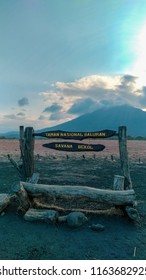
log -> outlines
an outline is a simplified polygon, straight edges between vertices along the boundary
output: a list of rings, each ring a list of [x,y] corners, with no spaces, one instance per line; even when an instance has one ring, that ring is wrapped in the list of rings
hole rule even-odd
[[[130,173],[129,167],[128,154],[127,148],[126,131],[126,126],[121,126],[120,128],[119,126],[119,131],[118,135],[119,141],[119,149],[120,155],[121,167],[123,174],[123,175],[125,178],[124,185],[124,189],[132,189],[133,187],[132,188],[132,183]]]
[[[31,127],[27,127],[24,132],[24,127],[22,126],[20,126],[20,146],[22,162],[22,171],[24,179],[27,180],[31,177],[34,171],[34,145],[33,128]]]
[[[14,193],[16,193],[17,196],[20,204],[20,208],[21,212],[25,213],[29,208],[31,205],[28,195],[22,184],[20,183],[21,184],[16,184],[13,189]]]
[[[7,156],[9,160],[14,167],[17,171],[19,175],[19,176],[21,179],[22,180],[23,179],[23,175],[21,167],[23,166],[19,165],[18,164],[13,158],[10,158],[12,157],[8,154]]]
[[[57,211],[53,210],[39,209],[35,209],[31,208],[25,213],[24,218],[25,220],[30,221],[41,221],[51,223],[55,223],[57,220],[59,215]]]
[[[116,191],[120,190],[124,190],[124,178],[125,180],[124,176],[116,175],[114,175],[114,176],[113,190],[118,190]]]
[[[21,183],[26,191],[28,192],[29,196],[34,197],[40,197],[42,196],[47,197],[51,196],[53,198],[60,198],[60,197],[68,199],[69,198],[74,198],[76,199],[81,198],[87,200],[98,202],[107,203],[110,205],[133,205],[135,198],[135,193],[133,189],[129,190],[122,191],[108,190],[98,189],[85,186],[68,186],[54,185],[34,184],[23,182],[21,182]]]
[[[10,195],[6,194],[0,194],[0,214],[10,203]]]

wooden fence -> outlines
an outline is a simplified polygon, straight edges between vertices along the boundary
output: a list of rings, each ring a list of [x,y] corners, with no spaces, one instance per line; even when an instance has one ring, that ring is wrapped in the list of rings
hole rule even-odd
[[[37,184],[39,176],[35,173],[34,156],[35,139],[34,135],[34,131],[32,127],[27,127],[24,131],[24,127],[20,126],[20,148],[22,163],[20,167],[13,159],[9,157],[10,160],[19,173],[21,179],[20,184],[15,186],[14,191],[18,198],[20,203],[20,207],[23,213],[26,213],[29,209],[36,208],[40,208],[49,209],[55,207],[55,202],[60,199],[66,200],[84,201],[85,206],[87,201],[95,204],[95,209],[106,209],[113,206],[117,207],[122,208],[125,213],[132,219],[137,219],[138,215],[137,211],[135,208],[135,193],[133,189],[132,184],[129,167],[128,154],[127,147],[126,132],[127,128],[124,126],[119,127],[117,135],[119,143],[119,150],[120,160],[121,164],[122,176],[116,175],[114,177],[114,183],[111,190],[103,190],[95,188],[84,186],[71,186],[51,185],[47,185]],[[57,206],[60,211],[63,210],[61,207]],[[64,210],[70,210],[73,208],[71,207]]]

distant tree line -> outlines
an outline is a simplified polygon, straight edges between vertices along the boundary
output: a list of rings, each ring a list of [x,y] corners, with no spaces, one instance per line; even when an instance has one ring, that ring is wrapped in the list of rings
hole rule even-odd
[[[130,140],[146,140],[146,137],[140,136],[133,137],[131,136],[127,136],[127,139]]]
[[[12,137],[0,136],[0,139],[10,139],[8,140],[15,139],[19,139],[16,137]]]

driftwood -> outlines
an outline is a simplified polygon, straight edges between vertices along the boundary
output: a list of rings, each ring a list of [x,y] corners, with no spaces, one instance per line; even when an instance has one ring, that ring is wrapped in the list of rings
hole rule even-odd
[[[59,215],[57,211],[53,210],[39,209],[35,209],[31,208],[25,213],[24,218],[25,220],[30,221],[41,221],[45,222],[52,223],[56,222]]]
[[[6,194],[0,194],[0,214],[10,203],[10,195]]]
[[[83,199],[101,203],[106,203],[110,205],[133,205],[135,198],[135,193],[133,189],[129,190],[121,191],[107,190],[99,189],[83,186],[68,186],[52,185],[34,184],[23,182],[21,182],[21,184],[24,188],[28,194],[30,196],[34,198],[37,197],[47,197],[51,196],[53,200],[54,199],[60,198],[60,197],[68,199],[69,198],[74,198],[76,199],[81,198]]]

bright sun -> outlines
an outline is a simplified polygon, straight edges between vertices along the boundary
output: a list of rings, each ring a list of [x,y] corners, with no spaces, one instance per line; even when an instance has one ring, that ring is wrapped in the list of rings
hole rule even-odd
[[[132,72],[138,77],[138,81],[137,82],[139,86],[143,86],[146,85],[146,23],[145,23],[139,33],[136,41],[136,45],[135,49],[137,58],[133,66]]]

